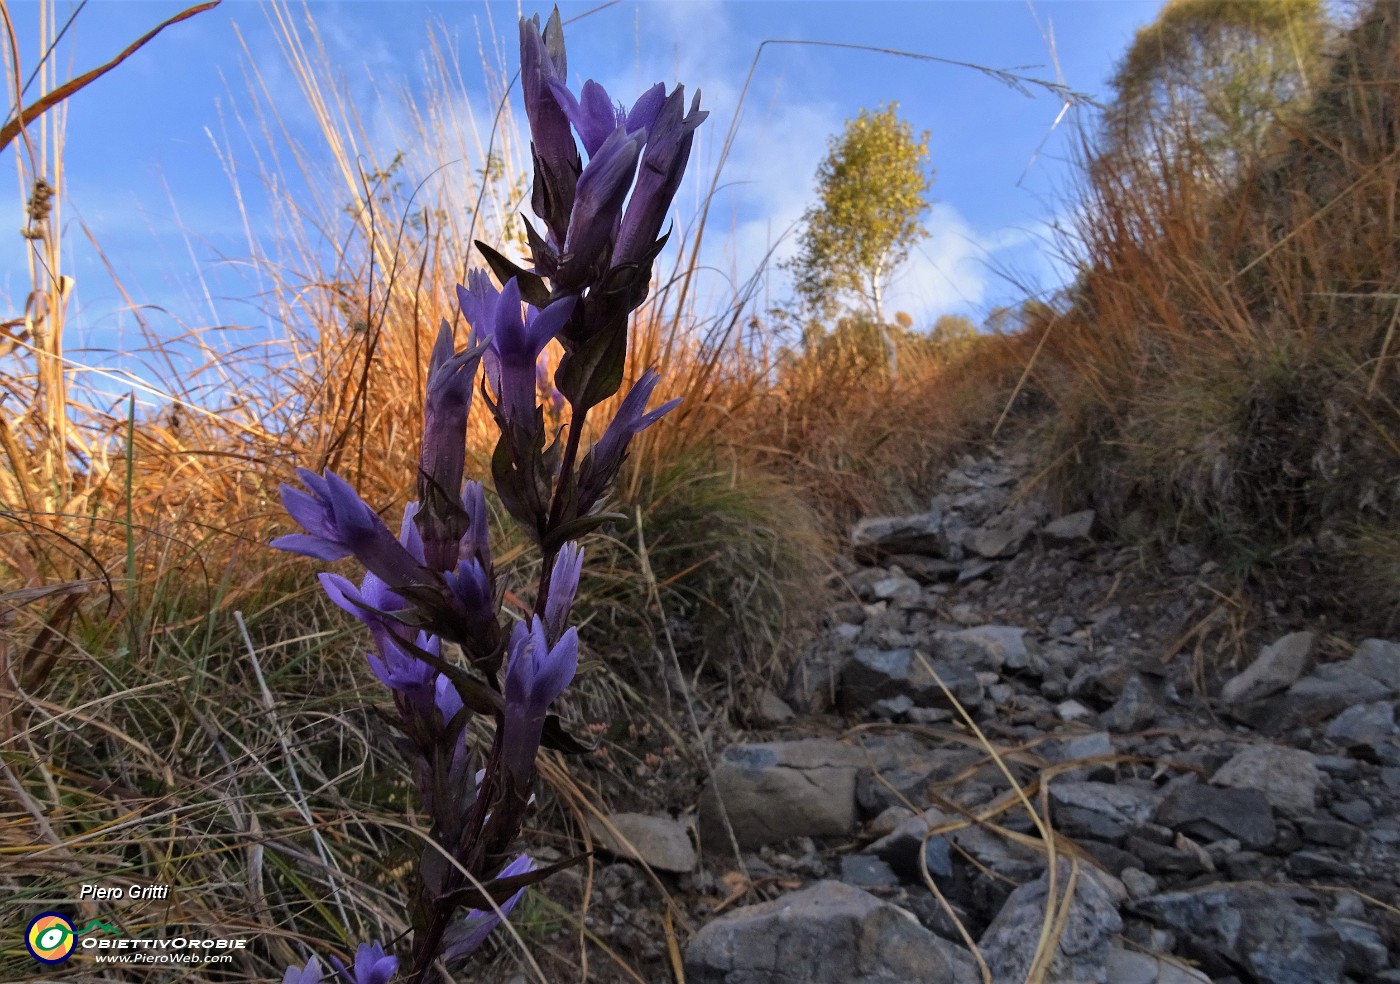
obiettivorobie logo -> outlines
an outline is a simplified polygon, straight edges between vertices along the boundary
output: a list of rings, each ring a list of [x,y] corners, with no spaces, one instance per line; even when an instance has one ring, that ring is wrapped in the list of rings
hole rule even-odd
[[[34,918],[28,925],[25,938],[27,948],[35,960],[47,964],[57,964],[66,961],[74,951],[78,934],[70,920],[60,912],[45,912]],[[101,928],[109,932],[115,931],[109,925],[94,919],[84,931]]]
[[[25,934],[26,947],[37,962],[57,965],[68,960],[78,948],[96,956],[98,962],[151,963],[199,963],[232,961],[231,950],[244,950],[247,946],[247,939],[231,939],[178,937],[171,939],[146,939],[125,937],[116,927],[99,919],[93,920],[79,931],[67,916],[58,912],[43,912],[30,921]]]

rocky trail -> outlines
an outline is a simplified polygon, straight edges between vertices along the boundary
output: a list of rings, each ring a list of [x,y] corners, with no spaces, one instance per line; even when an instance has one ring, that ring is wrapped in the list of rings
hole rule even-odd
[[[1055,517],[1031,491],[1026,459],[996,451],[964,459],[946,475],[927,513],[860,521],[842,569],[856,599],[832,609],[825,632],[796,668],[786,694],[764,694],[754,725],[721,751],[696,808],[674,816],[627,814],[593,830],[604,850],[645,858],[694,920],[684,957],[686,984],[1019,984],[1027,979],[1104,984],[1378,984],[1400,982],[1400,642],[1349,637],[1305,622],[1289,598],[1270,603],[1265,639],[1234,666],[1226,658],[1241,631],[1215,565],[1182,546],[1157,567],[1098,538],[1092,511]],[[592,928],[624,951],[660,950],[653,881],[622,859],[603,867],[593,889]]]

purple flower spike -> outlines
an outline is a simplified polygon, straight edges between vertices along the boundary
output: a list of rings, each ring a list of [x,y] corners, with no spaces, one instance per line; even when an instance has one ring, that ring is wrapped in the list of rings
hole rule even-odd
[[[687,166],[695,130],[709,113],[699,109],[700,93],[696,93],[689,112],[684,111],[684,85],[678,85],[661,107],[650,130],[637,181],[622,221],[613,257],[613,266],[640,262],[657,239]]]
[[[548,644],[543,623],[538,616],[533,616],[529,626],[518,621],[512,632],[505,683],[504,766],[521,789],[528,785],[549,707],[574,678],[578,659],[578,637],[576,628],[568,628],[551,650]]]
[[[646,138],[644,131],[629,135],[624,126],[617,126],[589,161],[578,182],[575,201],[562,254],[557,286],[567,292],[577,291],[594,282],[608,268],[622,213],[622,208],[636,172],[637,162]]]
[[[531,202],[533,211],[544,220],[556,247],[562,245],[573,204],[575,188],[582,166],[568,120],[551,90],[551,83],[567,79],[567,67],[562,27],[556,8],[541,34],[538,17],[520,20],[521,72],[522,90],[531,133],[535,172]]]
[[[378,941],[360,944],[355,955],[353,968],[348,968],[335,957],[331,957],[331,962],[338,974],[346,984],[388,984],[397,971],[398,962],[397,957],[386,955],[384,948]]]
[[[455,354],[450,326],[443,320],[430,360],[418,488],[420,507],[417,521],[423,538],[427,565],[436,570],[450,569],[457,561],[458,546],[467,520],[458,505],[464,474],[466,431],[473,384],[483,345],[474,346]]]
[[[548,639],[555,643],[561,638],[566,627],[571,607],[577,591],[582,568],[583,550],[576,542],[568,542],[560,550],[552,570],[545,610],[544,619]]]
[[[519,285],[513,277],[497,293],[483,272],[473,270],[469,276],[469,286],[458,286],[459,303],[464,314],[472,324],[474,333],[490,333],[489,345],[483,356],[487,378],[496,396],[500,416],[508,423],[531,424],[534,419],[536,362],[546,346],[562,329],[572,312],[577,298],[572,296],[560,298],[541,311],[528,305],[522,322]]]
[[[312,494],[307,494],[287,485],[282,485],[282,500],[288,511],[308,532],[280,537],[271,542],[272,547],[325,560],[337,560],[353,554],[365,568],[373,572],[394,588],[432,582],[418,559],[391,534],[383,522],[350,485],[333,472],[327,471],[324,478],[304,469],[298,469],[297,474]]]
[[[287,968],[283,978],[282,984],[320,984],[322,973],[317,956],[312,955],[305,966],[301,968],[293,966]]]
[[[674,399],[648,412],[643,412],[659,377],[654,369],[648,369],[632,387],[620,405],[617,413],[583,463],[580,473],[579,509],[584,515],[598,500],[622,464],[629,444],[634,436],[654,423],[680,403],[680,398]]]
[[[447,961],[461,960],[477,950],[488,936],[502,922],[502,915],[509,915],[526,891],[522,888],[500,905],[500,916],[493,910],[470,909],[467,914],[448,929],[444,941],[443,958]],[[534,868],[533,860],[527,855],[522,855],[501,870],[497,877],[504,878],[527,873]]]

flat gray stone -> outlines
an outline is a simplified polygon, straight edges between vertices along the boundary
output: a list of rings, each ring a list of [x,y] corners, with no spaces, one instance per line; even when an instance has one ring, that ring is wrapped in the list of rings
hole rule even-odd
[[[760,695],[757,711],[757,716],[760,721],[767,724],[779,724],[790,720],[796,715],[791,706],[775,693],[765,688]]]
[[[1377,639],[1367,639],[1360,644],[1352,657],[1346,661],[1346,665],[1375,679],[1388,687],[1392,694],[1400,694],[1400,642],[1396,642]]]
[[[1395,702],[1379,701],[1354,706],[1342,712],[1326,727],[1325,736],[1351,751],[1359,751],[1368,757],[1381,758],[1388,749],[1396,746],[1400,731],[1397,727]]]
[[[1010,669],[1025,669],[1031,664],[1032,652],[1026,641],[1024,628],[1000,625],[983,625],[952,632],[937,633],[934,638],[933,651],[942,659],[954,662],[967,660],[976,666],[993,670]]]
[[[895,888],[899,886],[900,878],[886,861],[871,854],[843,855],[840,865],[840,882],[860,888]]]
[[[1334,663],[1321,666],[1314,673],[1299,680],[1288,688],[1286,695],[1288,719],[1300,721],[1324,719],[1356,705],[1385,699],[1391,692],[1387,685],[1346,663]]]
[[[691,872],[695,869],[698,858],[690,836],[688,826],[670,817],[629,813],[612,814],[608,818],[612,830],[598,818],[591,816],[587,819],[588,826],[599,848],[617,857],[643,862],[653,869],[677,873]]]
[[[975,706],[982,700],[983,688],[973,669],[964,664],[928,657],[918,658],[912,648],[880,649],[860,648],[845,665],[841,673],[840,707],[844,714],[861,714],[881,699],[908,696],[917,706],[949,708],[953,706],[934,676],[935,672],[956,699],[966,706]]]
[[[999,559],[1014,556],[1019,550],[1026,537],[1035,529],[1035,522],[1027,520],[1021,520],[1006,528],[990,527],[977,530],[968,539],[967,544],[969,549],[984,559]]]
[[[706,924],[691,940],[683,957],[688,984],[955,984],[976,984],[980,981],[970,954],[919,925],[912,915],[855,887],[835,881],[824,881],[771,901],[738,909]]]
[[[1049,541],[1059,543],[1069,543],[1089,537],[1096,517],[1095,510],[1089,509],[1062,516],[1046,524],[1041,531],[1042,537]]]
[[[1225,763],[1211,778],[1211,783],[1223,787],[1258,789],[1274,808],[1294,814],[1309,814],[1314,808],[1321,775],[1316,766],[1316,757],[1304,750],[1274,745],[1254,745],[1241,750]]]
[[[1084,836],[1111,843],[1120,843],[1129,834],[1151,821],[1160,797],[1154,792],[1130,786],[1088,781],[1066,781],[1057,779],[1052,782],[1049,791],[1054,827],[1072,837]]]
[[[858,750],[831,740],[807,739],[785,742],[735,744],[725,749],[715,766],[712,784],[700,800],[702,830],[707,842],[721,843],[725,835],[720,809],[721,801],[741,847],[750,848],[796,836],[847,836],[855,831],[857,822],[855,795],[856,774],[865,757]]]
[[[1274,984],[1342,984],[1344,957],[1336,930],[1280,890],[1260,885],[1232,885],[1226,884],[1161,894],[1132,904],[1130,909],[1187,939],[1190,950],[1209,952],[1245,969],[1252,980]]]
[[[1316,635],[1310,632],[1298,632],[1283,636],[1272,644],[1263,648],[1254,662],[1242,672],[1227,682],[1222,691],[1222,698],[1229,704],[1243,703],[1260,699],[1284,690],[1298,680],[1316,644]]]
[[[1154,818],[1155,823],[1209,842],[1233,838],[1246,848],[1257,849],[1271,846],[1277,833],[1269,801],[1260,790],[1223,788],[1192,783],[1176,786],[1162,799]]]
[[[936,512],[899,517],[873,517],[860,520],[852,530],[851,541],[857,561],[872,563],[894,554],[908,553],[939,558],[958,559],[949,557],[948,538],[944,530],[942,514]]]

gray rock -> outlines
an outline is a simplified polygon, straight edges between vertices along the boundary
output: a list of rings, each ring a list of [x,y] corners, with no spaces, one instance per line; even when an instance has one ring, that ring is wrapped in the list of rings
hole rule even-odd
[[[1050,786],[1049,795],[1055,828],[1072,837],[1082,836],[1118,844],[1129,834],[1151,820],[1157,806],[1158,796],[1153,792],[1129,786],[1087,781],[1064,781],[1056,779]]]
[[[1357,798],[1339,800],[1331,805],[1331,811],[1337,816],[1343,820],[1358,826],[1368,826],[1375,818],[1374,808],[1367,800]]]
[[[1201,888],[1162,894],[1131,904],[1131,910],[1178,933],[1190,951],[1212,957],[1245,970],[1251,980],[1273,984],[1341,984],[1345,962],[1336,930],[1282,891],[1259,885],[1212,885]]]
[[[870,845],[867,850],[889,864],[898,874],[911,881],[922,881],[922,870],[919,857],[921,848],[930,875],[937,880],[946,879],[953,874],[950,843],[947,836],[941,835],[930,836],[930,831],[949,822],[949,817],[936,808],[929,808],[922,813],[908,818],[898,824],[893,831]]]
[[[1204,841],[1214,841],[1232,837],[1248,848],[1258,849],[1272,845],[1276,835],[1276,828],[1268,800],[1260,790],[1220,788],[1194,783],[1186,783],[1176,786],[1163,798],[1154,817],[1155,822]]]
[[[640,861],[657,870],[680,873],[689,872],[695,869],[698,858],[691,840],[688,826],[670,817],[628,813],[609,815],[607,825],[597,817],[590,816],[587,820],[588,827],[599,847],[608,853],[621,858]]]
[[[1363,836],[1361,829],[1349,823],[1339,820],[1332,820],[1325,817],[1302,818],[1299,822],[1300,834],[1306,842],[1324,846],[1345,848],[1353,846],[1361,840]]]
[[[995,670],[1027,668],[1031,664],[1032,652],[1025,638],[1026,630],[1019,627],[999,625],[982,625],[948,633],[939,633],[934,638],[933,650],[942,659],[954,662],[966,661],[977,667]]]
[[[1400,694],[1400,642],[1395,642],[1369,638],[1361,643],[1351,658],[1346,661],[1346,665],[1375,679],[1388,687],[1391,693]]]
[[[840,879],[843,883],[861,888],[894,888],[899,886],[900,878],[885,860],[869,854],[846,855],[841,858]]]
[[[1116,984],[1108,975],[1112,937],[1124,929],[1116,898],[1092,868],[1081,866],[1076,889],[1069,913],[1049,968],[1048,980]],[[1049,900],[1048,873],[1014,890],[979,940],[979,947],[997,984],[1025,981],[1043,928],[1047,904],[1059,904],[1060,899]],[[1061,861],[1056,890],[1063,891],[1069,880],[1069,864]]]
[[[1257,789],[1262,792],[1270,804],[1277,809],[1294,814],[1308,814],[1314,809],[1321,775],[1315,764],[1315,756],[1307,751],[1268,744],[1249,746],[1236,754],[1211,777],[1212,784],[1225,787]]]
[[[843,713],[860,714],[877,700],[905,695],[920,706],[948,708],[952,705],[932,673],[937,674],[955,698],[966,706],[974,706],[982,701],[983,689],[973,670],[968,666],[928,657],[918,658],[912,648],[877,649],[867,648],[858,649],[841,673],[840,704]]]
[[[1154,722],[1158,711],[1155,698],[1141,675],[1133,674],[1126,683],[1121,694],[1109,710],[1100,716],[1100,723],[1114,732],[1125,733],[1138,731]]]
[[[877,517],[860,520],[852,530],[851,541],[857,561],[865,563],[874,563],[890,555],[906,553],[939,558],[958,559],[949,555],[948,537],[944,530],[943,515],[937,512],[899,517]]]
[[[985,559],[998,559],[1014,556],[1019,550],[1026,537],[1035,529],[1035,523],[1029,520],[1019,520],[1008,528],[987,527],[974,532],[968,540],[967,545],[974,553]]]
[[[888,559],[889,563],[898,565],[904,573],[924,585],[928,585],[955,580],[961,570],[961,565],[948,560],[916,554],[893,554]]]
[[[1334,663],[1321,666],[1312,674],[1297,681],[1286,692],[1287,719],[1291,721],[1322,720],[1355,705],[1381,700],[1389,696],[1390,690],[1385,684],[1345,663]]]
[[[1394,701],[1377,701],[1348,708],[1336,717],[1325,730],[1326,737],[1348,749],[1371,758],[1383,758],[1388,750],[1396,745],[1397,730]]]
[[[757,710],[757,717],[760,722],[767,724],[780,724],[790,720],[796,715],[793,709],[775,693],[765,688],[760,695]]]
[[[1339,936],[1344,957],[1344,968],[1347,973],[1358,977],[1367,978],[1385,969],[1390,962],[1387,946],[1378,928],[1358,919],[1333,917],[1327,920],[1328,924]]]
[[[1068,722],[1090,718],[1094,716],[1094,712],[1079,701],[1074,699],[1070,699],[1060,702],[1055,708],[1057,716],[1062,720]]]
[[[1115,947],[1110,951],[1106,965],[1108,981],[1112,984],[1211,984],[1210,978],[1183,963],[1172,961],[1154,954],[1138,952]]]
[[[700,801],[702,830],[719,832],[724,830],[720,808],[721,802],[741,846],[751,847],[796,836],[847,836],[856,830],[855,777],[864,757],[858,750],[831,740],[807,739],[798,741],[731,745],[725,749],[715,766],[712,784]]]
[[[1264,648],[1254,662],[1242,672],[1227,682],[1222,691],[1222,699],[1232,704],[1256,700],[1284,690],[1298,680],[1316,644],[1316,635],[1310,632],[1299,632],[1286,635]]]
[[[989,575],[998,569],[998,564],[991,560],[982,560],[965,563],[961,568],[956,580],[956,584],[963,584],[980,579]]]
[[[1128,892],[1130,899],[1140,899],[1157,894],[1159,887],[1158,880],[1140,868],[1130,866],[1122,870],[1119,877]]]
[[[1289,855],[1285,868],[1293,877],[1303,879],[1316,879],[1346,877],[1354,873],[1349,866],[1324,853],[1314,851],[1300,850]]]
[[[1063,764],[1079,760],[1114,755],[1114,749],[1111,736],[1105,730],[1078,734],[1058,734],[1035,746],[1034,751],[1051,764]],[[1092,764],[1060,773],[1062,779],[1069,781],[1097,777],[1112,777],[1112,767]]]
[[[910,914],[855,887],[832,881],[821,881],[805,889],[767,902],[741,908],[705,924],[690,942],[685,952],[685,971],[688,984],[953,984],[977,984],[979,979],[969,953],[920,926]]]
[[[1090,509],[1062,516],[1046,524],[1041,531],[1041,536],[1050,542],[1059,543],[1070,543],[1090,536],[1096,516],[1095,511]]]
[[[888,808],[909,803],[917,806],[927,802],[927,790],[941,779],[937,766],[927,762],[912,761],[878,769],[862,768],[857,775],[856,795],[858,807],[864,815],[877,815]]]
[[[922,588],[918,581],[906,575],[899,568],[893,567],[887,576],[876,581],[870,586],[875,601],[889,601],[899,607],[909,607],[919,602],[922,596]]]
[[[897,721],[903,718],[907,713],[915,708],[914,702],[908,695],[899,694],[894,696],[881,699],[873,702],[865,709],[864,716],[877,720],[890,721]]]

